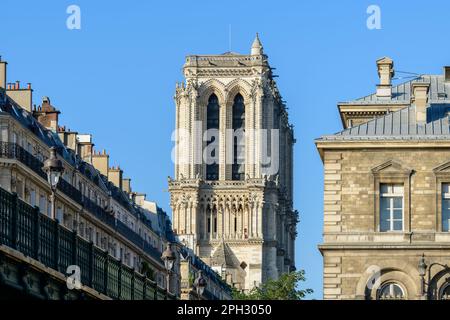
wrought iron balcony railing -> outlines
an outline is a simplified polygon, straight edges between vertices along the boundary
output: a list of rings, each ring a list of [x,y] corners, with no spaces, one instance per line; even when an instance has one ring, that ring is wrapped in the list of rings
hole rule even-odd
[[[85,210],[126,238],[152,257],[162,263],[160,259],[161,253],[146,241],[137,233],[122,222],[118,220],[111,214],[107,212],[93,201],[90,199],[82,195],[80,191],[64,179],[60,179],[58,186],[58,189],[76,202],[82,205]],[[47,175],[42,169],[43,163],[36,157],[17,144],[8,142],[0,142],[0,158],[14,159],[19,161],[31,169],[44,179],[47,179]]]

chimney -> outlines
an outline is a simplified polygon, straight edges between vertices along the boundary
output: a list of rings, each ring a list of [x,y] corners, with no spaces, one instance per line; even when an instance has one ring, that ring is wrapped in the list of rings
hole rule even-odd
[[[108,171],[108,180],[114,184],[114,185],[122,190],[122,180],[123,171],[119,168],[121,167],[110,167]]]
[[[65,126],[63,127],[59,127],[58,130],[58,135],[60,139],[64,144],[67,148],[71,149],[76,152],[77,150],[77,132],[66,130]]]
[[[131,193],[131,179],[129,178],[123,178],[122,180],[122,184],[123,190],[124,192]]]
[[[380,83],[377,85],[376,96],[384,98],[390,98],[392,94],[392,86],[391,81],[394,75],[393,65],[394,66],[393,60],[388,57],[383,57],[376,61],[379,79],[380,79]]]
[[[83,161],[84,161],[93,165],[96,169],[100,171],[94,164],[93,161],[93,148],[94,144],[92,142],[92,135],[88,134],[77,134],[76,138],[77,140],[77,153]]]
[[[7,75],[6,71],[7,67],[7,62],[1,60],[1,55],[0,57],[0,89],[6,90],[7,80]]]
[[[51,105],[49,97],[42,97],[42,103],[41,108],[33,111],[33,116],[45,127],[50,130],[54,132],[58,132],[58,120],[60,111]]]
[[[16,81],[15,83],[11,84],[7,84],[6,91],[7,96],[11,99],[22,108],[31,113],[32,111],[32,91],[31,85],[29,82],[26,88],[20,88],[20,82]],[[0,87],[3,87],[1,84],[3,77],[6,83],[6,62],[0,62]],[[2,75],[3,70],[5,74]]]
[[[411,86],[412,90],[411,103],[415,103],[416,113],[416,123],[426,123],[427,119],[426,114],[428,113],[426,112],[428,101],[428,94],[430,83],[428,82],[413,82]]]
[[[103,175],[107,177],[108,177],[109,163],[109,156],[103,148],[103,152],[98,152],[94,151],[92,155],[92,165]]]

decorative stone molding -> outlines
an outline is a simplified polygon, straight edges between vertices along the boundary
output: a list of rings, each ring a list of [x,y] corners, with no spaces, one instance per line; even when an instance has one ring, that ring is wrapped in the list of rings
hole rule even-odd
[[[371,169],[373,180],[374,208],[374,230],[379,232],[380,226],[380,185],[384,183],[398,183],[403,185],[404,191],[404,215],[403,232],[411,232],[411,221],[410,192],[411,176],[415,171],[393,160],[389,160]]]

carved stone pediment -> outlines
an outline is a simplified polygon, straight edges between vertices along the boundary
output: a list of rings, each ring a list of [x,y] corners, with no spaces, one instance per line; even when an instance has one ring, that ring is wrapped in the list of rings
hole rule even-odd
[[[433,169],[433,171],[437,176],[442,175],[450,175],[450,161],[448,161],[444,163]]]
[[[389,160],[371,169],[372,174],[375,176],[387,175],[392,176],[410,176],[413,172],[413,170],[396,161],[393,160]]]

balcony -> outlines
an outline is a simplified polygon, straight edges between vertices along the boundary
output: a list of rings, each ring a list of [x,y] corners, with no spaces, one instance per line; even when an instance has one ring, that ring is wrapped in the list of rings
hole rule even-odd
[[[48,217],[40,213],[38,207],[32,207],[18,198],[16,194],[12,194],[0,188],[0,246],[6,246],[22,253],[25,257],[29,257],[51,269],[66,275],[67,267],[72,265],[80,267],[81,284],[113,299],[139,300],[160,299],[177,299],[172,294],[167,294],[165,290],[157,286],[155,282],[136,272],[97,247],[81,238],[74,232],[67,229]]]
[[[82,205],[85,210],[104,223],[126,238],[157,261],[162,264],[161,258],[161,252],[152,246],[147,242],[138,234],[122,222],[118,220],[112,215],[104,210],[104,209],[88,198],[83,196],[81,192],[64,179],[61,178],[57,188],[63,193],[76,202]],[[4,142],[0,142],[0,158],[15,159],[22,163],[32,170],[44,179],[47,180],[47,175],[42,169],[43,163],[37,158],[20,146],[14,143]]]

